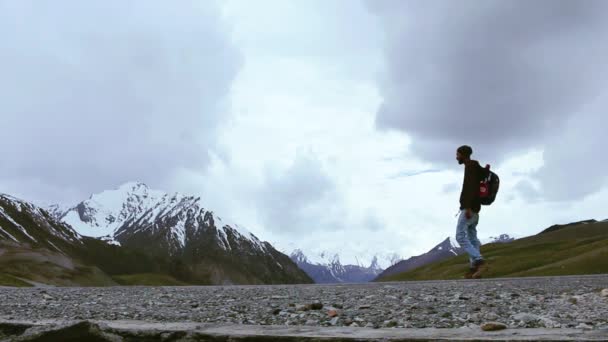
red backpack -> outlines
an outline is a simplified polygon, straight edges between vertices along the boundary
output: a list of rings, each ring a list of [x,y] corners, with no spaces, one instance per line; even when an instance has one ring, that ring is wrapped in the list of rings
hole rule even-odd
[[[499,187],[500,181],[498,175],[490,170],[490,165],[488,164],[485,168],[481,168],[480,193],[479,191],[480,201],[481,205],[491,205],[494,201],[496,197]]]

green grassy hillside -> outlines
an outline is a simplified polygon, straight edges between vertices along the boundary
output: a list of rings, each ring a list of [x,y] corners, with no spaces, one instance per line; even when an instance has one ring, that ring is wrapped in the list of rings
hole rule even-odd
[[[8,274],[0,273],[0,286],[21,287],[32,287],[32,285],[15,277]]]
[[[563,226],[543,233],[504,244],[490,244],[482,246],[481,250],[489,265],[489,270],[483,277],[514,277],[595,274],[608,273],[608,222],[598,222],[596,223],[584,223]],[[468,258],[465,254],[444,261],[428,265],[403,273],[380,279],[377,281],[429,280],[450,279],[461,279],[468,268]]]

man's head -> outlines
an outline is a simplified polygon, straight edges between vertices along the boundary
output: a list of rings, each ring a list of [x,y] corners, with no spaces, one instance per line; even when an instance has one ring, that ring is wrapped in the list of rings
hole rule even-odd
[[[465,161],[469,160],[473,152],[472,148],[470,146],[464,145],[462,146],[461,146],[457,149],[456,158],[459,164],[463,164]]]

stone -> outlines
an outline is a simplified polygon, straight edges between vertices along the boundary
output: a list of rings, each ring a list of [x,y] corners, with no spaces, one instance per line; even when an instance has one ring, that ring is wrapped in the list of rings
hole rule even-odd
[[[319,302],[316,302],[306,305],[306,309],[311,310],[321,310],[323,308],[323,304]]]
[[[577,326],[576,325],[576,329],[584,329],[586,330],[593,329],[593,327],[585,323],[582,323]]]
[[[339,317],[335,317],[331,319],[330,324],[333,326],[337,325],[339,320]]]
[[[604,289],[600,292],[600,294],[603,298],[604,297],[608,297],[608,288]]]
[[[309,326],[313,326],[318,324],[318,322],[319,321],[310,319],[305,322],[305,325]]]
[[[331,317],[335,317],[339,315],[339,313],[335,310],[329,310],[328,312],[328,316]]]
[[[505,324],[498,322],[486,322],[481,325],[481,329],[484,331],[497,331],[507,329],[507,327]]]
[[[520,321],[526,323],[531,323],[540,320],[540,317],[537,316],[532,314],[526,313],[520,313],[513,315],[512,318],[517,321]]]
[[[490,321],[494,321],[498,319],[499,317],[496,313],[492,312],[491,312],[484,314],[485,319],[489,320]]]
[[[398,322],[393,320],[391,320],[387,322],[386,321],[385,326],[389,328],[396,327],[398,324]]]

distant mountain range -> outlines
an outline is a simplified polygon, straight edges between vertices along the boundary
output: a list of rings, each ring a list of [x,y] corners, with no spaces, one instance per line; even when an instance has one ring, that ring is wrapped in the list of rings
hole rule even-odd
[[[377,257],[373,258],[371,263],[368,267],[357,265],[343,265],[340,261],[339,255],[335,254],[327,262],[312,262],[301,250],[297,249],[290,255],[291,259],[317,283],[358,283],[369,282],[384,270],[379,266]]]
[[[291,259],[313,279],[317,283],[361,283],[368,282],[381,277],[406,271],[461,254],[462,250],[457,243],[448,237],[428,252],[424,254],[403,260],[396,254],[383,255],[383,262],[388,263],[388,267],[383,268],[379,261],[379,255],[374,255],[371,259],[369,266],[361,265],[343,264],[338,253],[331,254],[327,252],[317,253],[306,253],[299,249],[295,249],[290,255]],[[482,239],[482,244],[495,243],[505,243],[513,241],[515,239],[507,234],[502,234],[498,236]]]

